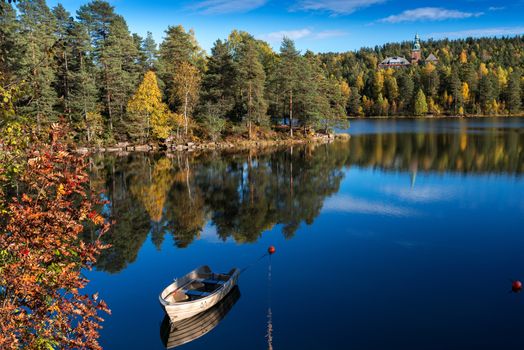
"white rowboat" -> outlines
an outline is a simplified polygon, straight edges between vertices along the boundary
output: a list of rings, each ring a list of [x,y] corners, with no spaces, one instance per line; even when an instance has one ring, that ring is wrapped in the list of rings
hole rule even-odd
[[[226,296],[237,283],[240,273],[240,269],[234,268],[227,274],[213,273],[211,269],[207,266],[202,266],[192,271],[186,275],[176,280],[161,292],[159,299],[160,303],[173,323],[193,316],[210,309]]]
[[[171,322],[169,317],[166,315],[161,325],[160,332],[162,342],[167,349],[171,349],[183,345],[203,336],[213,330],[229,312],[240,297],[239,287],[235,286],[228,295],[221,300],[218,304],[206,311],[192,317],[173,323]]]

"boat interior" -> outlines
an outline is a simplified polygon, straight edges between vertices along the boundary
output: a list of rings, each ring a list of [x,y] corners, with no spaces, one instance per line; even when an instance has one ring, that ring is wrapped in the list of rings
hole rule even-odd
[[[175,302],[176,303],[197,300],[208,296],[223,286],[228,281],[231,276],[230,274],[222,274],[209,272],[200,272],[191,280],[173,291],[166,297],[166,301],[171,303]]]

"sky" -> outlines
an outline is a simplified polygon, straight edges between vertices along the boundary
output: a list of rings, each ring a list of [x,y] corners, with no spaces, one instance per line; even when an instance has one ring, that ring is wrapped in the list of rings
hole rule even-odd
[[[193,29],[201,47],[209,52],[215,40],[226,38],[233,29],[246,31],[258,38],[269,42],[274,49],[278,50],[282,37],[286,36],[294,40],[298,48],[303,51],[309,49],[315,52],[341,52],[393,42],[412,40],[417,32],[423,40],[431,38],[437,39],[446,37],[453,39],[471,36],[508,36],[524,34],[524,0],[505,1],[497,0],[459,0],[449,1],[417,0],[413,1],[387,0],[199,0],[195,1],[181,0],[109,0],[117,12],[125,17],[131,31],[144,37],[149,30],[157,42],[161,41],[168,26],[181,24],[187,29]],[[82,4],[88,3],[84,0],[47,0],[51,7],[61,2],[73,15]]]

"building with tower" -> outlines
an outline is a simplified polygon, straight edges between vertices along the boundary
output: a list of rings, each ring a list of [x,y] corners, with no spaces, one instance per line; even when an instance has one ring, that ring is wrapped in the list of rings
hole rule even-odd
[[[425,59],[422,58],[422,48],[420,40],[420,35],[416,34],[413,44],[411,52],[411,61],[409,61],[405,58],[401,56],[388,57],[379,63],[378,68],[394,68],[407,67],[411,65],[420,64],[431,63],[434,65],[438,64],[438,58],[432,53]]]
[[[421,55],[421,51],[420,36],[417,34],[416,33],[414,44],[413,42],[413,46],[411,56],[411,63],[414,64],[418,64],[422,57]]]

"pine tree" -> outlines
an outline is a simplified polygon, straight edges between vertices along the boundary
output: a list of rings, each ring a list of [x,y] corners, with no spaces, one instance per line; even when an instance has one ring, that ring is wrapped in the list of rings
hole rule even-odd
[[[399,91],[401,92],[400,97],[400,110],[408,114],[412,105],[414,90],[414,84],[412,76],[404,72],[399,75],[398,81],[399,85]]]
[[[155,138],[160,139],[164,139],[168,137],[171,131],[169,124],[169,111],[167,105],[162,102],[162,94],[159,88],[156,75],[153,71],[148,71],[144,76],[143,80],[132,97],[129,101],[127,107],[127,121],[126,126],[129,139],[142,141],[149,140],[151,135]]]
[[[101,52],[105,42],[109,35],[111,23],[115,20],[117,16],[114,11],[114,7],[107,2],[102,0],[94,0],[87,4],[81,6],[77,12],[77,16],[80,22],[85,25],[92,41],[92,45],[94,49],[93,53],[94,61],[99,64]]]
[[[75,26],[74,20],[61,4],[59,4],[52,10],[56,20],[55,36],[57,40],[54,53],[55,55],[55,62],[56,80],[54,85],[59,101],[59,111],[68,117],[69,120],[72,124],[71,105],[71,83],[70,79],[72,74],[71,70],[71,66],[73,39],[73,30]]]
[[[102,48],[100,59],[103,68],[102,70],[103,92],[106,112],[108,117],[109,132],[113,133],[113,128],[117,126],[116,136],[123,134],[125,131],[123,120],[125,116],[125,108],[130,97],[136,85],[138,79],[140,68],[136,62],[137,52],[136,46],[123,18],[119,17],[114,19],[109,28],[109,34],[106,39]]]
[[[459,76],[456,70],[453,70],[451,76],[450,89],[451,87],[451,95],[453,99],[453,113],[456,114],[458,113],[459,109],[463,107],[463,106],[462,84],[459,78]]]
[[[135,59],[141,75],[146,73],[149,69],[147,61],[147,55],[143,48],[144,39],[139,35],[137,33],[133,33],[132,36],[133,42],[135,46],[136,50],[136,57]]]
[[[93,49],[87,29],[83,23],[75,23],[72,32],[71,45],[70,78],[69,76],[70,101],[69,106],[74,129],[79,135],[81,140],[90,144],[100,138],[103,133],[103,120],[100,114],[99,105],[99,91],[95,79],[97,74],[97,70],[92,59],[92,55]]]
[[[20,56],[20,48],[17,44],[17,40],[19,28],[19,24],[16,18],[16,12],[10,3],[4,2],[0,2],[0,78],[0,86],[15,79],[15,74],[19,68],[17,60]]]
[[[361,101],[361,97],[358,91],[358,87],[352,87],[348,103],[348,111],[349,115],[354,116],[360,116]]]
[[[206,111],[212,110],[216,112],[218,117],[222,118],[231,117],[232,111],[234,104],[234,97],[233,84],[231,84],[235,79],[235,65],[231,54],[226,43],[222,42],[221,40],[217,40],[211,50],[211,56],[207,63],[207,69],[203,77],[202,84],[201,99],[201,104]]]
[[[18,71],[18,76],[25,81],[28,87],[27,94],[25,97],[25,102],[21,109],[22,113],[34,118],[38,128],[44,123],[48,123],[56,120],[56,114],[53,109],[54,106],[57,102],[57,97],[52,85],[55,81],[56,77],[53,67],[53,62],[51,53],[54,48],[56,40],[53,34],[56,24],[54,17],[51,11],[47,6],[44,0],[37,0],[33,1],[23,1],[18,4],[18,8],[20,12],[20,28],[19,43],[23,49],[21,56],[19,60],[20,68]]]
[[[522,77],[520,71],[516,70],[510,75],[507,89],[508,101],[508,109],[511,114],[517,114],[521,112],[522,103],[521,88],[521,81]]]
[[[481,108],[483,113],[489,113],[491,108],[490,107],[495,97],[494,88],[492,80],[490,76],[486,74],[483,74],[479,82],[479,100]]]
[[[156,65],[158,58],[158,50],[157,45],[153,37],[151,32],[148,31],[146,37],[143,42],[142,45],[142,49],[145,54],[146,59],[145,60],[146,66],[148,69],[152,69],[156,67]]]
[[[265,73],[262,65],[259,59],[259,55],[254,40],[248,40],[243,42],[238,51],[237,73],[238,75],[235,84],[239,94],[237,97],[237,110],[239,110],[248,128],[248,137],[252,138],[252,124],[256,121],[259,125],[266,122],[267,116],[267,105],[264,94],[265,78]]]
[[[160,78],[164,83],[166,87],[166,96],[175,96],[174,88],[175,78],[182,63],[188,63],[202,70],[204,61],[203,54],[195,39],[193,31],[186,32],[180,24],[179,26],[169,26],[165,32],[166,36],[160,46],[158,53],[158,73]],[[177,100],[172,100],[175,104],[170,103],[170,107],[175,110],[181,106],[176,104]]]
[[[290,131],[290,135],[293,136],[293,111],[294,113],[293,99],[298,89],[300,81],[300,63],[301,59],[300,52],[296,49],[293,41],[288,38],[284,38],[280,50],[280,60],[276,72],[278,78],[280,94],[283,96],[282,101],[288,105],[287,111],[287,115],[289,119]]]
[[[428,107],[425,94],[424,93],[422,89],[419,89],[419,90],[415,98],[414,106],[414,110],[413,114],[416,116],[422,116],[428,113]]]

